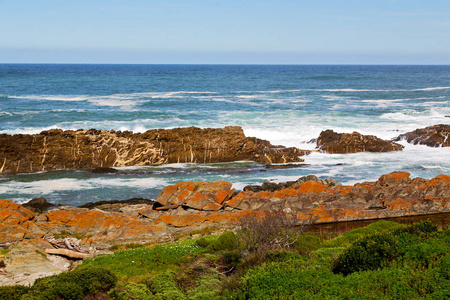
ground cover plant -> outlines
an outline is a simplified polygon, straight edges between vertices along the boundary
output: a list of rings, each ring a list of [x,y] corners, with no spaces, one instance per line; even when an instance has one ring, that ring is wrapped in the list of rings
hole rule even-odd
[[[270,247],[247,242],[262,232],[254,232],[252,237],[249,230],[236,232],[228,231],[219,236],[206,236],[194,239],[187,235],[183,241],[114,252],[116,253],[85,260],[75,271],[38,280],[32,287],[12,287],[0,288],[0,295],[16,295],[14,299],[184,299],[188,300],[219,299],[450,299],[450,228],[439,229],[428,220],[408,226],[386,221],[379,221],[366,227],[355,229],[328,241],[313,233],[278,231],[282,237],[290,236],[282,247],[273,242]],[[89,280],[79,279],[81,272],[87,272]],[[270,230],[269,240],[277,240],[277,235]],[[69,281],[67,276],[74,276]]]

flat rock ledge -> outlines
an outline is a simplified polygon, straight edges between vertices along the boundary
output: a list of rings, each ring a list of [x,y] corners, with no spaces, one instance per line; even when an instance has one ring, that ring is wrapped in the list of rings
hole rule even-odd
[[[0,173],[12,173],[31,172],[60,169],[83,169],[92,168],[96,171],[112,170],[111,167],[151,165],[158,165],[170,163],[203,163],[226,162],[245,160],[267,164],[278,163],[289,163],[302,162],[301,156],[310,152],[296,148],[273,145],[268,141],[245,136],[242,128],[238,126],[230,126],[223,128],[210,128],[202,129],[194,127],[169,129],[159,129],[149,130],[143,133],[133,133],[128,131],[82,130],[78,131],[54,129],[34,135],[19,134],[15,135],[0,134]]]
[[[369,152],[380,152],[401,151],[404,147],[397,143],[391,141],[379,139],[378,137],[370,135],[363,135],[357,132],[349,133],[337,133],[332,130],[322,131],[317,141],[317,148],[323,152],[332,154],[335,153],[342,154],[346,153]]]
[[[405,140],[409,143],[429,146],[430,147],[450,147],[450,125],[438,124],[440,125],[436,125],[424,128],[414,130],[414,131],[403,134],[394,139],[394,141],[398,141]]]

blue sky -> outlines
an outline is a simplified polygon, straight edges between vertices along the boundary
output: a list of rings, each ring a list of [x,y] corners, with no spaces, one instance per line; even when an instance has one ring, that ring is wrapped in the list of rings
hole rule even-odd
[[[248,0],[162,0],[158,1],[130,0],[125,1],[113,0],[0,0],[0,63],[162,63],[253,64],[450,64],[450,0],[297,0],[260,1]]]

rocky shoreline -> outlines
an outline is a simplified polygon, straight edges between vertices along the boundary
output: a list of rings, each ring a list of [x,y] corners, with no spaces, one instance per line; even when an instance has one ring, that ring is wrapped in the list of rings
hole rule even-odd
[[[155,200],[141,199],[86,204],[82,207],[52,206],[43,199],[34,199],[29,204],[19,205],[10,200],[0,200],[0,249],[6,249],[0,256],[0,281],[2,285],[32,283],[36,278],[59,273],[74,266],[75,260],[108,252],[110,246],[122,243],[141,243],[171,241],[175,236],[212,228],[219,230],[235,228],[242,217],[255,215],[262,210],[281,211],[303,224],[366,220],[406,216],[415,216],[449,212],[450,188],[450,176],[440,175],[431,179],[411,178],[409,173],[400,171],[384,175],[374,182],[365,182],[352,185],[343,185],[331,179],[321,180],[312,174],[293,181],[277,184],[268,182],[260,186],[248,186],[239,192],[232,188],[232,184],[224,181],[181,182],[165,187]],[[299,156],[307,155],[310,151],[271,145],[268,141],[246,137],[241,127],[226,127],[222,129],[201,129],[192,127],[167,130],[150,130],[141,134],[117,131],[89,130],[68,131],[52,130],[36,135],[0,135],[0,172],[5,174],[69,168],[94,168],[95,172],[114,173],[117,166],[148,165],[182,162],[202,163],[250,160],[266,164],[283,163],[286,168],[303,161]],[[328,130],[321,133],[316,143],[320,152],[335,153],[401,151],[403,146],[391,141],[384,141],[372,136],[364,136],[358,133],[340,134]],[[437,125],[400,136],[395,140],[406,139],[409,143],[448,147],[449,125]],[[56,244],[66,248],[58,250]]]
[[[241,126],[229,126],[224,128],[210,128],[202,129],[194,127],[169,129],[155,129],[140,133],[99,130],[94,129],[78,131],[54,129],[33,135],[20,134],[14,135],[0,134],[0,174],[32,172],[61,169],[92,169],[96,172],[113,172],[112,167],[154,165],[173,163],[202,163],[229,162],[242,160],[253,161],[265,164],[285,164],[302,162],[301,156],[310,154],[309,150],[273,145],[267,141],[252,137],[246,137]],[[392,141],[386,141],[370,135],[339,133],[329,130],[324,130],[316,141],[318,150],[329,153],[384,152],[391,151],[401,151],[403,146]],[[433,147],[450,147],[450,125],[440,124],[401,135],[393,140],[398,141],[405,139],[412,144],[423,144]]]
[[[106,203],[88,208],[61,206],[45,211],[35,213],[31,210],[10,200],[0,200],[0,245],[11,250],[1,259],[4,266],[0,272],[2,282],[15,283],[34,278],[23,274],[39,274],[45,276],[66,269],[71,265],[70,261],[77,258],[73,250],[51,251],[54,247],[49,240],[62,235],[78,237],[77,244],[87,252],[83,257],[101,254],[112,245],[122,243],[140,243],[170,241],[173,236],[198,231],[207,228],[233,228],[239,224],[239,219],[256,213],[262,210],[281,211],[297,219],[298,224],[323,223],[338,221],[363,220],[450,212],[450,176],[441,175],[429,180],[418,178],[411,179],[408,172],[394,172],[380,177],[376,182],[367,182],[346,186],[329,179],[321,181],[314,176],[303,177],[296,181],[274,187],[269,184],[258,187],[248,187],[245,191],[237,192],[233,189],[231,183],[221,181],[205,182],[183,182],[165,187],[153,204]],[[64,268],[56,270],[55,264],[63,264]]]

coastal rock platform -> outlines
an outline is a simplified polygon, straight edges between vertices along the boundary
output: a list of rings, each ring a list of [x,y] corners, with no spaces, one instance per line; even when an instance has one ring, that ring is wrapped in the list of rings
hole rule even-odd
[[[238,126],[229,126],[224,128],[210,128],[202,129],[194,127],[167,129],[159,129],[149,130],[143,133],[133,133],[128,131],[84,130],[73,131],[69,130],[54,129],[33,135],[20,134],[14,135],[0,134],[0,173],[12,173],[31,172],[60,169],[78,169],[149,165],[158,165],[170,163],[203,163],[226,162],[245,160],[267,164],[282,163],[302,162],[301,156],[310,152],[296,148],[273,145],[268,141],[245,136],[242,128]]]
[[[81,244],[92,245],[108,245],[127,242],[146,241],[177,233],[214,226],[235,227],[240,217],[262,210],[282,210],[291,214],[301,221],[307,220],[314,223],[383,218],[401,216],[449,212],[450,194],[450,176],[441,175],[429,180],[418,178],[411,179],[408,172],[394,172],[380,177],[376,182],[359,183],[352,186],[343,185],[331,180],[320,180],[313,176],[309,176],[304,180],[300,179],[284,188],[279,189],[235,192],[230,183],[221,181],[207,182],[183,182],[165,187],[153,204],[140,204],[124,206],[117,210],[102,210],[96,207],[92,209],[62,206],[40,213],[36,213],[9,200],[0,200],[0,244],[17,242],[23,240],[53,236],[65,232],[83,237]]]
[[[121,203],[94,205],[90,208],[59,206],[47,211],[35,212],[10,200],[0,200],[0,248],[6,248],[11,251],[0,257],[0,273],[1,285],[19,284],[30,284],[37,278],[59,273],[73,267],[73,258],[88,257],[107,252],[108,247],[117,244],[158,242],[171,241],[175,236],[210,228],[225,229],[233,229],[239,226],[241,218],[250,216],[259,217],[261,211],[275,211],[282,212],[297,220],[299,225],[358,220],[369,220],[392,217],[421,215],[450,212],[450,176],[440,175],[430,180],[419,178],[411,179],[408,172],[394,172],[380,177],[377,181],[359,183],[351,186],[338,183],[332,179],[321,180],[312,175],[303,177],[296,181],[280,184],[264,184],[259,187],[253,186],[244,191],[236,192],[232,187],[231,183],[222,181],[181,182],[164,188],[155,201],[128,205]],[[71,250],[53,249],[55,237],[61,235],[77,237],[77,248],[89,250],[82,253],[76,253]],[[62,243],[67,245],[72,247],[66,238]]]

